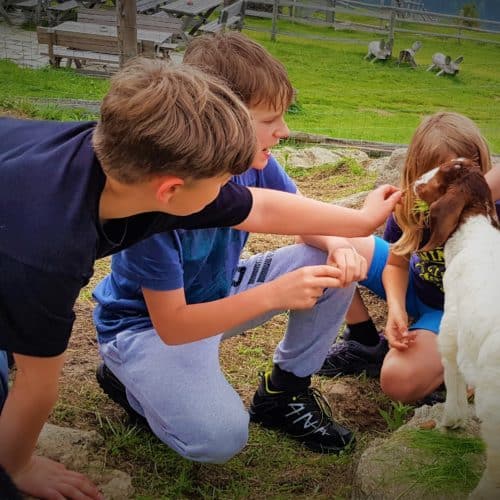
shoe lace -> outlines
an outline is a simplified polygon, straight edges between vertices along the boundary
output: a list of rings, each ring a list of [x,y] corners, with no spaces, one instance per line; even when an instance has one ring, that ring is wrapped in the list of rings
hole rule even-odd
[[[321,392],[317,389],[311,387],[307,389],[307,397],[311,405],[314,405],[315,409],[320,412],[322,416],[326,416],[329,420],[333,420],[333,416],[331,408],[328,402]]]

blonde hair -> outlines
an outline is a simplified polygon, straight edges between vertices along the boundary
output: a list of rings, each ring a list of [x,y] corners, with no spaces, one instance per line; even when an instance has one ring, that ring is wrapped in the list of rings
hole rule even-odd
[[[204,71],[223,79],[227,84],[242,100],[249,107],[264,103],[275,109],[286,110],[293,100],[294,96],[294,91],[285,68],[282,63],[275,58],[262,46],[238,32],[233,31],[198,37],[193,39],[187,46],[183,61],[200,68]]]
[[[424,119],[418,127],[413,136],[407,154],[401,181],[401,185],[404,195],[401,204],[397,206],[394,213],[395,219],[403,233],[400,239],[391,247],[391,251],[397,255],[407,256],[420,247],[425,226],[425,214],[415,210],[415,201],[416,197],[413,188],[414,182],[423,174],[453,157],[462,157],[474,160],[481,168],[483,172],[487,172],[491,167],[491,160],[488,146],[475,123],[470,119],[460,114],[451,112],[440,112]]]
[[[110,88],[101,105],[101,118],[94,133],[93,144],[96,154],[106,174],[124,183],[133,183],[148,179],[156,175],[174,175],[188,179],[200,179],[226,174],[238,175],[250,167],[256,148],[255,130],[247,109],[228,87],[217,78],[204,74],[196,68],[186,65],[175,66],[159,60],[135,58],[112,78]]]

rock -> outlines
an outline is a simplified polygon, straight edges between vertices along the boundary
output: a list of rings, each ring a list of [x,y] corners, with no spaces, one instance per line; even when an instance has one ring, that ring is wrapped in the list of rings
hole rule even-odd
[[[440,422],[444,404],[438,404],[431,406],[424,406],[416,409],[414,417],[387,438],[374,440],[370,446],[362,454],[355,476],[352,500],[383,500],[401,498],[408,500],[419,500],[426,498],[445,500],[457,500],[467,498],[468,492],[458,493],[456,489],[451,488],[449,493],[430,494],[425,486],[412,479],[404,481],[404,473],[410,470],[417,470],[426,466],[435,465],[439,459],[436,455],[429,451],[411,446],[411,433],[418,429],[422,432],[437,432],[436,430],[430,431],[421,431],[421,425],[428,425],[430,421]],[[458,436],[469,437],[479,437],[480,426],[478,421],[474,416],[474,406],[469,404],[469,418],[465,429],[458,431],[448,431]],[[475,471],[480,475],[484,466],[484,457],[478,454],[477,459],[473,464]]]
[[[88,476],[100,489],[106,500],[125,500],[132,497],[133,489],[130,476],[123,472],[106,467],[105,459],[99,452],[103,444],[103,437],[95,431],[87,431],[57,426],[47,423],[43,428],[36,447],[37,454],[50,458],[64,464],[68,469],[80,472]]]
[[[387,184],[399,185],[400,179],[400,175],[403,169],[407,152],[407,148],[401,148],[393,151],[389,157],[383,157],[371,160],[367,165],[367,170],[371,172],[376,172],[378,175],[376,185]]]
[[[312,147],[300,149],[286,147],[276,152],[276,156],[279,162],[283,165],[296,167],[309,168],[316,166],[327,164],[334,164],[342,157],[330,149],[321,147]]]

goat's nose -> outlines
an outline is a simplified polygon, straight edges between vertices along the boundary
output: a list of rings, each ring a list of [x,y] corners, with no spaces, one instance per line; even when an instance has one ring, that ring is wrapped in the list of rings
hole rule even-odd
[[[425,173],[417,179],[414,183],[413,190],[414,188],[414,193],[417,194],[417,186],[428,183],[431,179],[432,179],[439,169],[439,167],[435,167],[435,168]]]

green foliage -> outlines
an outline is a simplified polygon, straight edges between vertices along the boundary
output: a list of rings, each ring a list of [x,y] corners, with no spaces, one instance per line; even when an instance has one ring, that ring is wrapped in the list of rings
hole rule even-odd
[[[464,5],[460,12],[461,16],[472,18],[479,18],[479,15],[476,3],[474,2],[464,4]],[[479,21],[468,20],[463,20],[463,25],[470,27],[479,27]]]
[[[410,414],[413,410],[413,406],[398,402],[392,401],[390,408],[386,410],[379,408],[379,412],[383,418],[386,423],[388,428],[391,432],[396,430],[404,424],[407,420]]]

